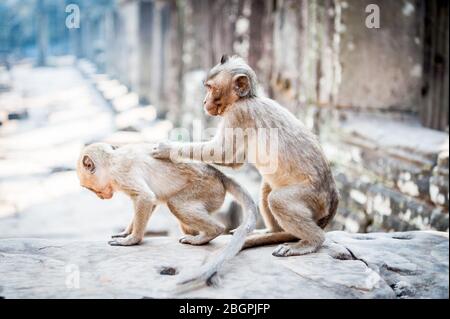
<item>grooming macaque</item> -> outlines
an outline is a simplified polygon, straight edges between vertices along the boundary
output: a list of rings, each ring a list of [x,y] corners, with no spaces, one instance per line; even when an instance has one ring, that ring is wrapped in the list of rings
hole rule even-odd
[[[135,245],[142,241],[148,220],[157,205],[165,203],[178,220],[185,235],[179,239],[182,244],[201,245],[206,244],[224,232],[224,226],[213,218],[209,214],[220,208],[223,203],[226,192],[230,193],[243,207],[247,215],[245,221],[234,234],[230,243],[214,261],[205,265],[201,270],[201,275],[193,279],[208,279],[215,274],[224,261],[238,253],[244,243],[246,235],[254,230],[258,210],[250,195],[233,180],[211,166],[202,163],[176,164],[166,160],[154,159],[150,154],[155,145],[149,144],[135,144],[116,148],[104,143],[98,143],[87,146],[82,150],[77,166],[77,171],[81,186],[95,192],[100,199],[110,199],[117,190],[129,196],[133,202],[135,211],[133,219],[124,232],[112,236],[113,240],[108,244],[122,246]]]
[[[245,247],[285,242],[274,250],[273,256],[293,256],[315,252],[323,243],[325,238],[323,229],[334,216],[338,205],[338,194],[328,162],[316,138],[293,114],[273,100],[259,96],[257,90],[257,82],[255,73],[241,58],[224,56],[219,64],[210,71],[205,82],[207,92],[204,101],[204,109],[209,115],[222,117],[217,133],[211,141],[195,143],[159,143],[152,152],[154,158],[178,160],[193,160],[231,166],[242,164],[233,161],[240,153],[248,151],[250,146],[270,142],[267,137],[262,141],[257,139],[255,134],[246,136],[244,140],[235,139],[234,143],[227,143],[226,130],[233,129],[253,129],[257,131],[263,129],[278,128],[277,135],[278,150],[269,155],[276,159],[277,168],[269,173],[259,161],[252,162],[262,175],[261,199],[260,210],[268,229],[267,233],[255,234],[247,239]],[[221,154],[216,154],[213,161],[203,150],[219,150]],[[297,243],[289,244],[284,243],[296,239]]]

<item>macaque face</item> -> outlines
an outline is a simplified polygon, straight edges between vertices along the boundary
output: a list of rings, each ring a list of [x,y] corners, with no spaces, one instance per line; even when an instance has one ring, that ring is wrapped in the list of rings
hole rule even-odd
[[[210,115],[214,116],[221,115],[225,112],[228,107],[237,101],[239,97],[233,89],[233,83],[231,75],[230,75],[225,72],[221,72],[213,78],[208,80],[205,82],[206,94],[205,98],[203,102],[205,111]]]
[[[85,155],[82,159],[80,163],[77,168],[77,172],[80,182],[81,186],[88,189],[93,192],[101,199],[109,199],[113,197],[114,191],[113,183],[112,182],[107,171],[102,167],[100,165],[96,165],[89,156]]]
[[[101,199],[110,199],[113,197],[114,193],[114,189],[111,184],[111,183],[104,184],[98,183],[98,181],[95,176],[94,174],[93,176],[89,176],[89,178],[80,179],[80,182],[81,186],[93,192]]]

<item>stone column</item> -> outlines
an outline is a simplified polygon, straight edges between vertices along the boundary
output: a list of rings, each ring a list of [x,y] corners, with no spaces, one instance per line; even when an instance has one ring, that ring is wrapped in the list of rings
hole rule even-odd
[[[48,23],[48,15],[46,6],[46,2],[44,0],[40,0],[37,5],[38,31],[38,58],[37,62],[38,66],[45,66],[47,62],[47,56],[49,36]]]
[[[144,1],[142,0],[139,2],[138,25],[139,61],[139,77],[138,92],[141,102],[146,103],[156,103],[157,101],[156,97],[152,88],[152,79],[157,77],[158,70],[153,69],[154,63],[152,63],[154,42],[155,26],[155,6],[154,1]]]

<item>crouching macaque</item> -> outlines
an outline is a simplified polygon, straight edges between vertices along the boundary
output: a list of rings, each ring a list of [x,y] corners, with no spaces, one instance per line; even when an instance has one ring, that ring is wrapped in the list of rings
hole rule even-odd
[[[117,148],[105,143],[96,143],[85,147],[82,151],[77,164],[77,172],[81,185],[95,193],[102,199],[111,199],[115,191],[120,191],[128,195],[133,202],[135,211],[133,219],[124,232],[113,236],[113,240],[108,244],[121,246],[136,245],[142,241],[148,220],[157,205],[165,203],[180,223],[181,228],[185,235],[179,239],[182,244],[204,245],[223,233],[225,227],[208,214],[220,208],[228,191],[243,206],[246,216],[244,223],[235,232],[228,246],[211,262],[207,263],[200,269],[199,274],[181,282],[210,280],[225,261],[238,253],[241,249],[247,235],[252,232],[255,226],[258,210],[250,195],[237,183],[213,167],[202,163],[176,164],[170,161],[154,159],[150,154],[155,145],[150,144],[136,144],[124,146]]]
[[[255,73],[241,58],[224,56],[221,60],[208,74],[205,84],[207,92],[204,101],[204,109],[209,115],[222,117],[216,134],[211,141],[194,143],[161,143],[156,146],[152,153],[155,158],[165,159],[170,158],[174,161],[194,160],[229,166],[239,166],[243,163],[235,160],[244,158],[258,169],[262,176],[260,209],[267,227],[267,232],[253,235],[248,238],[244,247],[281,243],[273,252],[273,256],[294,256],[315,252],[323,243],[325,238],[323,229],[334,216],[338,205],[338,194],[333,176],[328,163],[316,137],[291,113],[272,99],[260,97],[257,91],[257,81]],[[267,155],[271,158],[271,163],[277,163],[269,167],[260,161],[262,149],[270,143],[273,136],[257,134],[262,130],[272,130],[276,135],[273,140],[276,144],[276,150]],[[257,155],[252,162],[249,153]],[[244,131],[244,138],[237,137]],[[285,242],[298,241],[292,245]],[[230,130],[235,132],[230,139]]]

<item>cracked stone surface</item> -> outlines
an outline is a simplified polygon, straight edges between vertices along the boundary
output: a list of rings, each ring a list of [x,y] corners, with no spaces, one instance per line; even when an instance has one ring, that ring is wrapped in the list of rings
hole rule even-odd
[[[202,247],[195,247],[179,244],[175,238],[169,237],[147,238],[142,245],[130,247],[110,247],[103,241],[71,241],[18,238],[0,240],[0,296],[7,298],[166,298],[174,297],[202,298],[448,298],[449,264],[448,233],[422,232],[354,234],[342,232],[329,232],[323,249],[314,254],[296,257],[282,258],[273,257],[271,253],[274,247],[264,247],[243,251],[222,269],[218,287],[207,287],[181,294],[175,294],[173,289],[178,275],[197,268],[228,242],[230,236],[223,236]]]
[[[0,298],[164,298],[168,297],[243,298],[448,298],[448,233],[420,232],[356,235],[340,232],[328,232],[326,245],[317,253],[303,257],[276,258],[270,254],[275,247],[263,247],[242,252],[222,269],[220,285],[216,288],[209,287],[176,296],[173,289],[178,276],[198,267],[229,240],[229,236],[224,236],[203,247],[193,247],[179,244],[177,240],[179,232],[177,223],[165,208],[156,212],[149,223],[148,235],[166,234],[171,237],[147,237],[142,245],[131,247],[113,247],[106,245],[110,235],[123,230],[131,218],[132,204],[127,198],[117,193],[111,201],[101,201],[88,191],[80,187],[74,171],[76,159],[82,146],[92,141],[105,140],[116,143],[161,139],[171,124],[160,120],[144,128],[140,126],[142,117],[149,121],[153,115],[129,110],[121,117],[115,116],[108,104],[93,87],[102,81],[88,82],[72,64],[55,68],[34,68],[26,63],[13,67],[13,89],[0,97],[0,110],[27,108],[28,118],[3,124],[0,133],[0,259]],[[259,193],[259,183],[252,183],[249,172],[241,170],[241,178],[236,178],[253,194]],[[123,98],[110,99],[113,107],[125,110],[137,102],[128,94]],[[217,215],[222,220],[230,212],[226,209]],[[117,127],[124,127],[127,131],[117,131]]]

